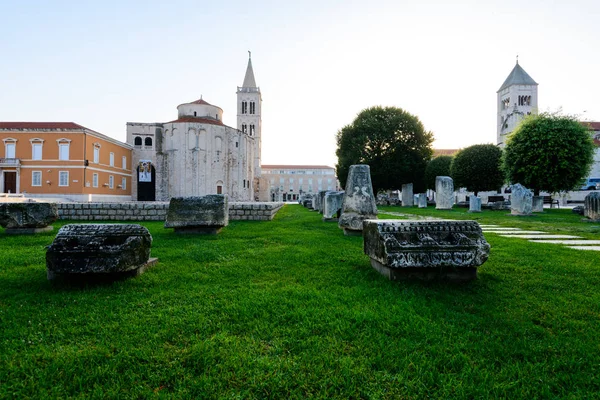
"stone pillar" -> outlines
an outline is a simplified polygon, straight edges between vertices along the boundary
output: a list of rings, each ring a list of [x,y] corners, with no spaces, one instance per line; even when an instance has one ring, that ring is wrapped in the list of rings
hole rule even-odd
[[[600,222],[600,192],[594,191],[588,194],[585,198],[584,203],[584,216],[591,220]]]
[[[342,205],[344,192],[336,192],[330,191],[325,194],[323,205],[323,221],[338,221],[339,215],[341,212]]]
[[[328,191],[319,191],[317,195],[319,197],[318,202],[318,210],[320,214],[323,214],[324,208],[324,201],[326,193],[330,192]]]
[[[402,206],[405,207],[410,207],[414,206],[413,189],[413,185],[414,184],[411,183],[407,184],[403,184],[402,187]]]
[[[543,212],[543,196],[533,196],[532,199],[532,212]]]
[[[445,176],[436,176],[436,209],[443,210],[451,210],[454,203],[454,190],[453,181],[451,177]]]
[[[474,196],[469,196],[469,212],[481,212],[481,204],[482,202],[481,197],[476,196],[472,195]]]
[[[532,211],[533,203],[532,205],[533,196],[532,192],[528,189],[521,185],[518,183],[511,186],[511,215],[530,215]]]
[[[345,235],[362,235],[363,225],[363,221],[367,219],[377,219],[377,208],[371,180],[369,165],[361,165],[354,165],[350,166],[344,194],[342,210],[338,225],[344,230]]]
[[[418,194],[418,208],[427,208],[427,197],[425,193],[422,193]]]

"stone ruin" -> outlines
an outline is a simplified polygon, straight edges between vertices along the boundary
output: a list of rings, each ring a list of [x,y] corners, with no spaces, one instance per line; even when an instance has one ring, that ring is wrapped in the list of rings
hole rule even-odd
[[[454,202],[454,191],[453,178],[446,176],[437,176],[435,181],[436,193],[436,209],[441,210],[448,210],[452,209]]]
[[[318,201],[318,212],[321,214],[323,214],[324,208],[324,202],[326,194],[330,192],[331,191],[323,190],[325,191],[320,191],[317,193]]]
[[[31,234],[52,231],[53,227],[50,225],[59,218],[57,205],[52,203],[32,202],[20,202],[18,203],[0,203],[0,224],[5,230],[6,234]]]
[[[531,215],[532,211],[533,204],[532,200],[533,196],[532,192],[521,184],[517,183],[518,184],[511,185],[511,215],[522,216]]]
[[[532,196],[532,212],[535,212],[540,213],[544,211],[543,209],[544,201],[544,196]]]
[[[469,212],[473,213],[474,212],[481,212],[481,208],[482,202],[481,198],[473,195],[474,196],[469,196]]]
[[[338,221],[341,214],[344,192],[332,192],[334,191],[325,193],[323,205],[323,221]]]
[[[339,227],[343,229],[345,235],[361,235],[363,228],[363,221],[367,219],[373,219],[377,218],[377,209],[375,197],[373,191],[370,173],[370,168],[368,165],[360,164],[350,166],[344,194],[342,210],[338,223]]]
[[[418,203],[418,208],[427,208],[427,197],[425,193],[421,193],[416,196],[418,196],[417,205]]]
[[[193,234],[210,234],[215,235],[219,233],[223,227],[227,226],[229,221],[228,202],[227,195],[212,194],[214,195],[183,197],[173,197],[170,202],[164,228],[174,228],[175,233],[182,234],[190,233]]]
[[[370,257],[373,268],[389,279],[449,280],[455,282],[463,282],[477,279],[477,267],[481,265],[488,259],[490,247],[483,235],[479,225],[476,221],[426,220],[365,220],[364,225],[364,252]]]
[[[600,192],[595,191],[589,193],[584,200],[584,216],[590,220],[596,222],[600,222]]]
[[[156,258],[150,259],[152,237],[146,228],[135,224],[71,224],[62,227],[51,245],[47,247],[46,258],[47,276],[49,280],[60,278],[118,278],[139,275],[148,267],[158,262]]]
[[[413,207],[414,205],[413,183],[409,183],[407,184],[402,184],[401,199],[402,197],[402,206],[405,207]]]

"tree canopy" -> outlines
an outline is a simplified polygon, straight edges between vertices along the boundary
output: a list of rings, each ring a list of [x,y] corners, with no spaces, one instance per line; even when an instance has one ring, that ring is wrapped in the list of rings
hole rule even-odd
[[[474,192],[476,196],[479,191],[497,190],[504,184],[504,177],[502,169],[502,150],[494,144],[479,144],[470,146],[459,151],[455,155],[450,168],[450,175],[453,179],[456,188],[464,187],[469,191]]]
[[[339,130],[336,135],[337,147],[336,153],[338,160],[336,167],[337,176],[342,186],[346,184],[349,167],[354,164],[369,164],[374,192],[389,189],[396,189],[405,183],[413,183],[415,192],[423,191],[425,187],[424,182],[424,170],[432,154],[431,144],[433,140],[433,134],[425,130],[423,125],[417,117],[399,108],[375,106],[361,111],[352,123]]]
[[[434,158],[429,161],[426,167],[424,176],[426,188],[427,189],[435,190],[435,181],[437,176],[450,176],[450,166],[452,162],[453,158],[452,156],[442,155]]]
[[[504,151],[503,166],[507,180],[512,183],[519,183],[533,190],[537,196],[541,190],[551,193],[573,190],[577,187],[588,173],[593,161],[593,156],[595,149],[589,129],[583,125],[573,117],[560,115],[553,113],[542,113],[525,119],[509,137]]]

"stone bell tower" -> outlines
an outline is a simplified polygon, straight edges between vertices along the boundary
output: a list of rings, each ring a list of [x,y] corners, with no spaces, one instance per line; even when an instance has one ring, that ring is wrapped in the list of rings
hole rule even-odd
[[[537,114],[538,110],[538,85],[525,71],[519,64],[517,59],[516,65],[497,92],[497,145],[503,148],[507,137],[524,117],[531,114]]]
[[[261,118],[262,100],[260,89],[257,85],[255,79],[251,59],[251,52],[249,51],[249,59],[242,87],[237,87],[237,129],[254,138],[254,158],[253,162],[254,168],[254,177],[257,178],[261,176],[261,128],[262,122]]]

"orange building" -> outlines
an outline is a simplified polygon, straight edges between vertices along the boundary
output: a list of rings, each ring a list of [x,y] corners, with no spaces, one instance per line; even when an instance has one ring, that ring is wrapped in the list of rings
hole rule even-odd
[[[132,153],[132,146],[121,142],[72,122],[0,122],[0,193],[23,193],[32,198],[52,198],[76,201],[131,201]]]

